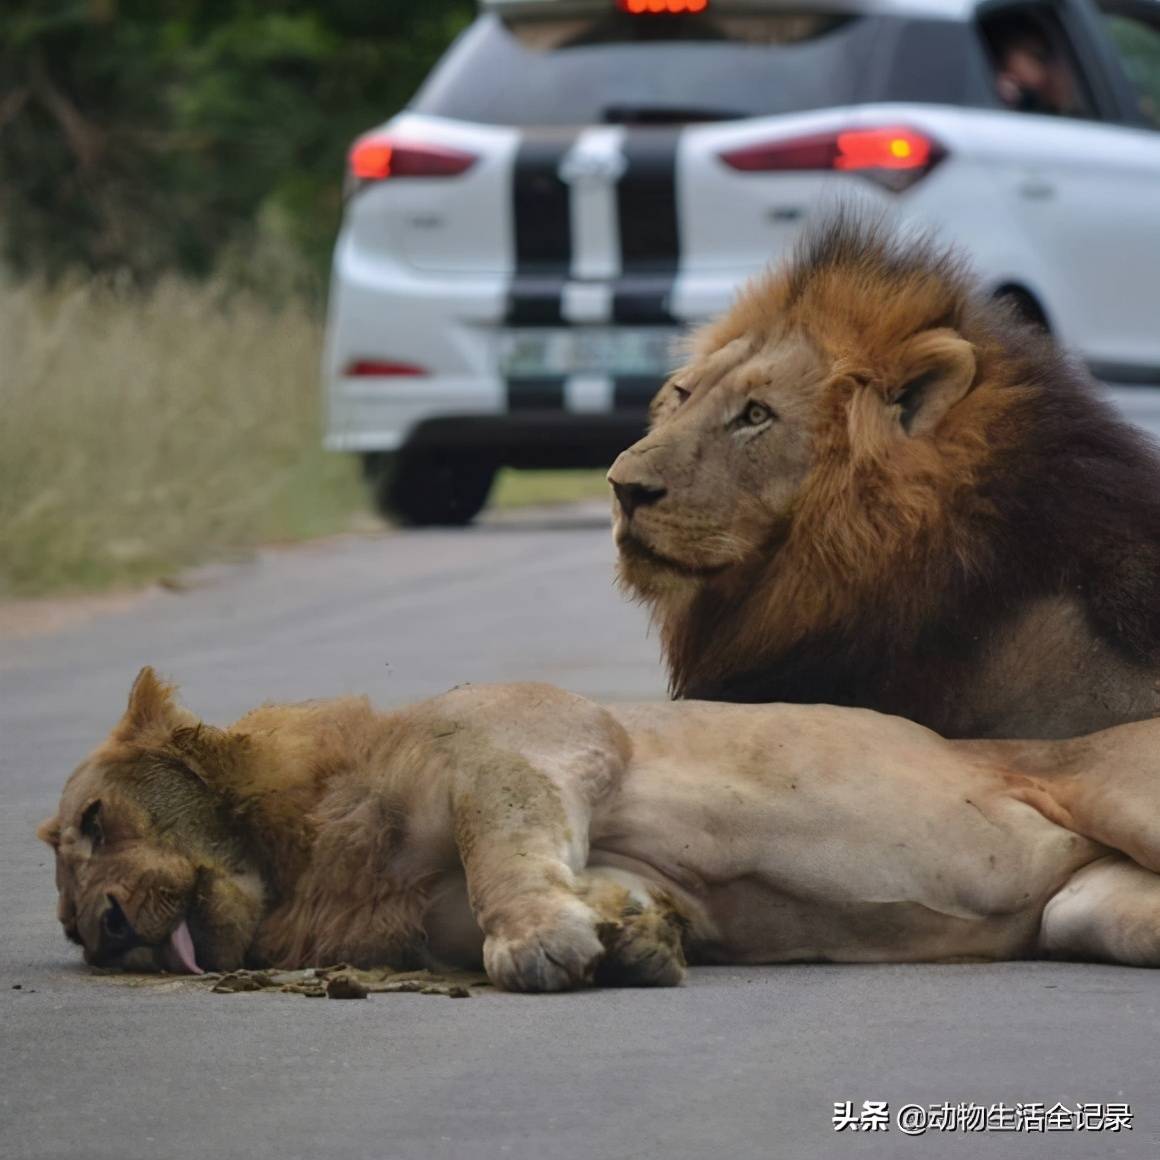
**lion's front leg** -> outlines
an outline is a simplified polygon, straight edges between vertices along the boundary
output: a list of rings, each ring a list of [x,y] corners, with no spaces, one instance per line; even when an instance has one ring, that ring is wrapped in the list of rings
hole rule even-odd
[[[605,939],[612,929],[594,909],[580,899],[562,894],[555,898],[541,898],[536,905],[499,919],[494,933],[485,935],[484,964],[489,977],[498,987],[513,991],[538,992],[567,990],[591,984],[606,954]]]
[[[581,786],[559,769],[541,768],[516,753],[497,753],[458,778],[453,803],[456,842],[464,866],[472,910],[485,936],[483,956],[486,969],[494,984],[512,991],[558,991],[590,983],[604,954],[609,930],[606,918],[583,898],[583,884],[579,877],[587,857],[591,803]]]

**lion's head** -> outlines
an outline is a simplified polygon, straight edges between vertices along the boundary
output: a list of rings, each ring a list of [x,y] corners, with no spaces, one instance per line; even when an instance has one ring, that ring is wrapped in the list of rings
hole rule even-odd
[[[193,972],[241,967],[259,922],[263,891],[256,868],[245,859],[243,838],[227,797],[208,784],[206,770],[211,764],[218,778],[223,767],[219,732],[202,725],[174,701],[171,689],[145,667],[134,683],[126,712],[105,742],[79,766],[66,784],[57,814],[42,824],[37,834],[55,850],[59,918],[68,937],[82,947],[90,965]]]
[[[964,464],[957,408],[978,409],[967,398],[979,384],[980,353],[964,330],[968,281],[954,259],[921,244],[909,250],[845,218],[810,238],[794,262],[750,286],[729,313],[694,336],[691,359],[666,382],[652,405],[650,434],[619,456],[608,477],[616,496],[615,516],[623,579],[644,595],[699,581],[767,556],[791,539],[795,523],[806,514],[816,534],[817,506],[842,510],[881,502],[883,495],[874,484],[889,474],[896,494],[939,485]],[[913,510],[891,514],[911,532],[925,513]]]
[[[1062,559],[1064,538],[1039,516],[1049,497],[1077,487],[1086,470],[1155,475],[1154,460],[1089,391],[1084,377],[1041,335],[981,292],[958,256],[923,238],[905,238],[840,214],[808,233],[787,263],[749,286],[729,312],[694,335],[688,359],[654,399],[649,434],[618,457],[610,471],[621,582],[650,605],[661,632],[675,694],[714,696],[738,673],[780,663],[790,649],[804,649],[847,683],[819,680],[800,690],[819,699],[908,707],[847,686],[883,669],[881,656],[917,650],[938,617],[967,617],[963,604],[989,584],[992,613],[1001,591],[1051,593],[1065,588],[1077,554]],[[787,699],[801,686],[783,681],[764,687]],[[1078,549],[1090,535],[1075,518]]]
[[[716,576],[747,561],[786,531],[813,462],[822,412],[834,388],[825,355],[803,333],[726,336],[717,344],[700,337],[694,357],[664,387],[654,402],[652,432],[618,458],[608,477],[616,495],[615,528],[622,578],[643,594]]]

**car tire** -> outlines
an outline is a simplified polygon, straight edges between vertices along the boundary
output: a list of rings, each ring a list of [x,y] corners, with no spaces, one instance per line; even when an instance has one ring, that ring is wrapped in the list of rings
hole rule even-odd
[[[492,459],[456,452],[412,451],[402,453],[390,460],[365,458],[364,464],[376,506],[381,514],[405,526],[463,526],[469,524],[485,506],[498,466]]]

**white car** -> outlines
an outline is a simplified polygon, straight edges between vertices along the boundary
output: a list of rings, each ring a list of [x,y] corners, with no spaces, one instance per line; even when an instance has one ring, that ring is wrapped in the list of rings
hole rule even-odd
[[[795,0],[491,0],[443,58],[407,109],[351,147],[345,217],[334,259],[326,360],[329,448],[362,454],[379,506],[411,524],[468,522],[483,506],[497,466],[601,466],[642,432],[647,401],[671,367],[674,335],[728,306],[739,284],[782,254],[808,218],[841,201],[860,200],[963,245],[992,293],[1007,296],[1080,355],[1138,416],[1160,411],[1160,0]]]

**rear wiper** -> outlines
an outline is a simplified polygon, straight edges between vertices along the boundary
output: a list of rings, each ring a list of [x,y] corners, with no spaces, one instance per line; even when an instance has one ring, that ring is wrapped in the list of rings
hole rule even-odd
[[[745,118],[748,114],[733,110],[702,108],[685,108],[666,106],[647,106],[614,105],[603,108],[602,121],[608,124],[674,124],[731,120]]]

